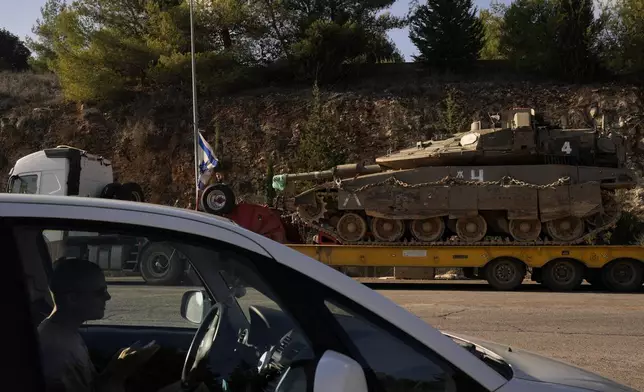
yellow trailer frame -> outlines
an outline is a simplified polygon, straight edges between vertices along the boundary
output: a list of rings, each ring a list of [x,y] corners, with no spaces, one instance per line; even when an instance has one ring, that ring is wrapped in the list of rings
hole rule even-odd
[[[640,290],[644,281],[644,246],[594,246],[590,245],[556,246],[440,246],[433,247],[401,246],[308,245],[290,244],[288,246],[318,261],[333,267],[349,266],[368,267],[409,267],[464,268],[470,275],[477,276],[486,280],[497,289],[508,290],[518,287],[529,269],[533,280],[544,284],[554,291],[565,291],[576,289],[584,279],[595,286],[603,286],[613,291],[627,291]]]

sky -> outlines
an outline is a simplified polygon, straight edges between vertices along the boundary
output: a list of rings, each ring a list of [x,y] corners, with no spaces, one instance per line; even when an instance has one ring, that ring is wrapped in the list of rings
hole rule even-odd
[[[31,32],[32,27],[40,16],[40,9],[44,4],[46,0],[0,0],[0,28],[6,29],[24,40],[25,36],[33,36]],[[415,48],[409,39],[407,29],[399,29],[390,31],[389,36],[395,43],[407,61],[412,61],[411,56],[417,52]],[[406,14],[409,8],[409,0],[397,0],[391,8],[391,14],[398,16],[402,16]],[[490,0],[474,0],[475,5],[480,9],[489,7]],[[507,3],[511,0],[503,0]],[[425,1],[420,0],[421,4]]]

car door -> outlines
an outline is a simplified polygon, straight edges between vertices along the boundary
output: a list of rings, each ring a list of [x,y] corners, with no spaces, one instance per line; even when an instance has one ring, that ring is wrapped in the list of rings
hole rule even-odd
[[[299,374],[292,383],[303,386],[290,390],[303,391],[312,386],[315,365],[328,349],[342,351],[341,343],[321,327],[323,323],[310,323],[314,314],[307,308],[307,302],[287,300],[287,307],[274,289],[275,283],[264,278],[258,269],[272,268],[275,261],[238,246],[211,238],[191,236],[175,230],[101,220],[56,218],[21,218],[7,220],[25,263],[38,258],[44,266],[52,262],[54,270],[59,259],[51,260],[54,248],[57,258],[77,257],[100,266],[113,265],[109,252],[117,254],[122,251],[120,244],[131,244],[134,238],[151,243],[161,242],[177,249],[196,272],[197,282],[189,279],[179,286],[147,285],[138,277],[123,276],[104,269],[109,297],[103,318],[85,321],[80,331],[97,370],[101,372],[118,351],[136,341],[145,344],[154,340],[161,348],[148,363],[127,380],[125,387],[129,391],[154,391],[174,383],[180,379],[187,353],[199,324],[192,323],[181,315],[184,293],[202,292],[211,304],[221,304],[226,311],[207,363],[202,369],[201,380],[216,391],[225,383],[227,390],[245,390],[254,386],[275,387],[286,369],[296,366]]]
[[[120,294],[122,299],[110,301],[113,307],[103,320],[89,321],[82,330],[96,358],[106,360],[119,348],[135,340],[148,341],[157,337],[166,350],[166,355],[157,356],[131,381],[140,390],[151,390],[176,378],[182,369],[178,363],[188,339],[180,340],[191,327],[172,324],[185,322],[175,312],[185,291],[202,290],[225,311],[226,325],[214,340],[206,376],[208,383],[230,383],[240,390],[261,383],[272,383],[272,388],[289,373],[297,376],[288,391],[327,391],[337,381],[364,379],[364,388],[358,387],[354,391],[480,391],[493,390],[502,384],[503,376],[498,374],[492,380],[478,377],[495,371],[476,368],[488,366],[461,349],[445,357],[444,340],[422,342],[363,305],[376,294],[365,288],[352,291],[333,289],[349,282],[349,278],[336,273],[312,260],[232,226],[173,211],[141,211],[91,206],[57,205],[55,209],[44,206],[7,210],[4,215],[20,217],[10,221],[16,239],[23,248],[35,249],[35,239],[26,235],[29,230],[41,234],[47,230],[71,230],[110,236],[144,238],[152,242],[165,242],[186,256],[203,285],[186,287],[146,287],[137,282],[122,282],[110,288],[114,297]],[[354,362],[361,370],[342,374]],[[393,303],[370,302],[370,307],[377,303],[391,311]],[[342,358],[341,366],[327,366],[332,360]],[[266,249],[286,259],[277,262]],[[70,203],[92,204],[96,202],[75,200]],[[411,315],[398,312],[399,316],[409,319]]]

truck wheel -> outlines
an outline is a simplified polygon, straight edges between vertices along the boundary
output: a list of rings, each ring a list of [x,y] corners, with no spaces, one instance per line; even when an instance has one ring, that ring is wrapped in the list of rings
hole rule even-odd
[[[554,291],[571,291],[580,287],[584,277],[584,268],[582,264],[575,260],[562,258],[563,259],[556,259],[549,262],[543,268],[542,276],[545,286]]]
[[[184,264],[179,256],[179,253],[172,247],[163,243],[151,243],[143,249],[140,255],[140,271],[143,278],[148,284],[155,285],[170,285],[178,283],[182,277],[184,272]]]
[[[496,289],[505,291],[509,290],[513,290],[517,288],[521,285],[526,274],[526,269],[525,264],[518,260],[511,258],[502,257],[489,262],[484,268],[484,274],[485,278],[492,287]]]
[[[145,200],[144,192],[139,184],[131,182],[121,185],[116,196],[120,200],[125,200],[139,202],[144,202]]]
[[[121,184],[117,183],[110,183],[105,186],[102,190],[100,196],[100,198],[109,199],[114,199],[117,195],[118,194],[121,187]]]
[[[616,259],[605,266],[602,270],[602,280],[607,287],[612,291],[619,292],[629,292],[641,289],[644,278],[644,267],[640,261],[629,259]]]
[[[200,203],[206,213],[218,215],[226,214],[232,211],[235,206],[235,196],[231,188],[224,184],[213,184],[205,189],[202,193]]]

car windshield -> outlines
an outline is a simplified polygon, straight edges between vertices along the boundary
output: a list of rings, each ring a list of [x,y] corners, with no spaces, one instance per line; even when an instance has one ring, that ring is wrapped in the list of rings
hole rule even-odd
[[[37,194],[38,176],[34,174],[32,175],[16,176],[12,176],[9,182],[8,193],[33,194]]]
[[[280,308],[274,300],[266,294],[271,292],[262,287],[257,287],[259,282],[251,283],[252,275],[237,268],[234,269],[226,268],[219,271],[224,281],[228,287],[230,295],[236,302],[248,320],[250,320],[250,306],[259,306],[281,311]]]

